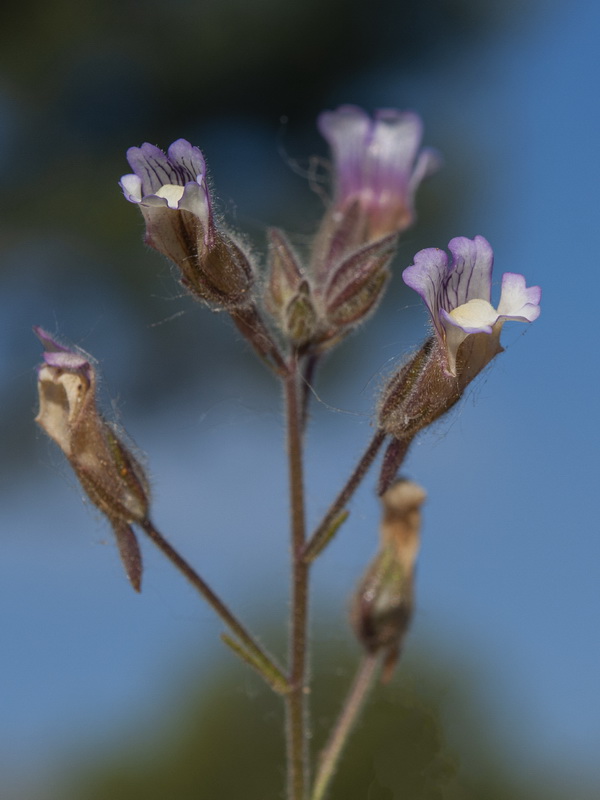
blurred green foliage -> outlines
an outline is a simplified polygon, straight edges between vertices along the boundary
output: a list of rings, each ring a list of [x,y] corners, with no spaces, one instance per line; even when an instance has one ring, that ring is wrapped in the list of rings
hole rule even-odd
[[[149,742],[146,729],[137,731],[133,724],[130,745],[91,762],[79,774],[62,797],[66,800],[215,800],[283,800],[285,781],[284,745],[282,740],[283,704],[253,676],[229,662],[215,665],[212,675],[200,685],[181,686],[182,694],[172,698],[176,711],[153,732]],[[330,794],[331,800],[509,800],[549,798],[548,786],[524,792],[518,788],[516,772],[505,759],[492,731],[475,714],[463,679],[440,668],[431,669],[431,657],[401,667],[390,685],[377,687],[343,757]],[[316,754],[322,746],[346,692],[358,654],[343,641],[331,646],[331,641],[317,647],[311,704],[313,716],[313,748]],[[443,729],[447,721],[463,740],[458,746],[449,744]],[[462,760],[477,765],[477,775],[469,774],[461,765]]]

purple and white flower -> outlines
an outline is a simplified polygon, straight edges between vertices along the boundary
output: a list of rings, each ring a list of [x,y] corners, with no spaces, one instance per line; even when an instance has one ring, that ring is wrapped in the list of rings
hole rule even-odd
[[[184,139],[179,139],[170,146],[166,154],[156,146],[146,143],[139,147],[130,147],[127,152],[127,159],[134,172],[121,177],[120,185],[127,200],[139,205],[147,220],[152,218],[152,212],[145,212],[145,209],[167,208],[172,210],[187,211],[197,216],[206,232],[210,229],[211,213],[210,197],[206,185],[206,164],[201,151]]]
[[[414,197],[421,180],[439,166],[440,158],[433,150],[425,149],[419,153],[423,127],[420,117],[414,112],[383,109],[376,112],[373,119],[359,107],[344,105],[333,111],[326,111],[319,116],[318,123],[320,131],[329,144],[332,152],[335,172],[334,212],[343,212],[358,203],[367,241],[404,231],[415,220]]]
[[[214,220],[210,195],[206,183],[206,164],[201,151],[182,138],[170,145],[166,154],[158,148],[148,143],[128,149],[127,158],[134,172],[123,176],[120,185],[127,200],[139,206],[146,223],[146,243],[165,255],[179,267],[182,277],[182,283],[200,299],[218,307],[232,308],[247,305],[251,300],[251,290],[254,279],[253,270],[247,255],[231,235],[217,227]]]
[[[464,341],[473,334],[485,334],[490,337],[483,351],[478,356],[477,372],[500,350],[499,340],[501,329],[506,320],[532,322],[540,315],[541,288],[537,286],[527,287],[523,275],[505,272],[502,279],[501,297],[497,309],[491,303],[491,287],[493,263],[493,251],[486,239],[477,235],[473,240],[463,237],[452,238],[448,246],[453,258],[449,265],[447,253],[437,248],[425,249],[416,254],[413,265],[404,270],[403,277],[406,284],[420,294],[428,308],[439,341],[445,354],[445,369],[450,376],[457,376],[457,354]]]

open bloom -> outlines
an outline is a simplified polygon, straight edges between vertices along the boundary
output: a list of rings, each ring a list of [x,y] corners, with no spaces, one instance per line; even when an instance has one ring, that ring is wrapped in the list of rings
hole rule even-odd
[[[523,275],[505,272],[502,281],[501,297],[497,309],[490,303],[493,255],[490,245],[482,236],[472,239],[456,237],[448,244],[453,260],[449,263],[445,252],[436,248],[424,249],[415,255],[414,264],[403,272],[404,281],[422,296],[432,317],[434,333],[414,356],[394,375],[383,393],[379,411],[379,424],[382,430],[403,442],[403,448],[397,448],[400,460],[414,436],[443,415],[459,400],[467,386],[502,349],[500,342],[501,329],[506,320],[530,322],[539,317],[541,292],[539,287],[527,287]],[[391,452],[388,459],[393,468],[395,455]]]
[[[487,335],[472,340],[469,357],[478,363],[470,365],[470,372],[475,365],[478,373],[500,349],[499,338],[505,320],[532,322],[540,315],[541,287],[527,287],[523,275],[505,272],[502,279],[501,297],[497,309],[491,303],[491,289],[493,254],[491,247],[485,238],[477,235],[473,240],[463,237],[452,238],[448,246],[453,258],[449,265],[446,252],[436,248],[425,249],[416,254],[413,265],[403,271],[404,282],[419,293],[428,307],[438,339],[443,346],[446,372],[452,376],[457,376],[457,360],[459,349],[468,337],[478,334]]]
[[[322,112],[318,121],[320,131],[331,147],[334,162],[335,176],[334,212],[345,212],[357,205],[359,227],[364,229],[363,242],[404,231],[414,220],[414,197],[421,180],[439,166],[439,157],[430,149],[419,150],[422,137],[422,122],[417,114],[389,109],[377,110],[373,119],[359,107],[344,105],[333,111]]]
[[[200,220],[208,236],[210,225],[211,212],[209,195],[205,183],[206,167],[204,158],[200,150],[183,139],[179,139],[170,146],[166,154],[156,146],[146,143],[139,147],[131,147],[127,152],[127,159],[134,173],[125,175],[121,178],[120,184],[125,196],[130,202],[139,204],[145,216],[150,214],[143,209],[152,208],[165,208],[190,211]]]
[[[127,200],[139,206],[146,223],[146,242],[173,261],[181,271],[183,284],[202,300],[229,308],[247,304],[253,280],[253,274],[248,259],[231,237],[219,230],[214,221],[210,196],[206,183],[206,164],[201,151],[182,138],[169,147],[167,153],[148,143],[128,149],[127,158],[134,173],[122,176],[120,185]]]

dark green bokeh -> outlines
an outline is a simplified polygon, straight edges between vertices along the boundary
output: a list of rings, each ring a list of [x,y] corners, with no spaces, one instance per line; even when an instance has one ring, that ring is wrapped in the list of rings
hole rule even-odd
[[[227,661],[216,665],[212,677],[199,686],[182,686],[183,695],[172,697],[176,711],[149,735],[131,724],[131,746],[106,755],[89,764],[63,795],[64,800],[158,800],[173,798],[180,800],[284,800],[285,762],[281,732],[284,704],[265,687],[260,680]],[[502,748],[468,698],[468,687],[455,675],[441,667],[432,668],[432,653],[401,667],[390,685],[376,687],[371,701],[345,753],[330,794],[331,800],[531,800],[552,797],[551,787],[518,788],[518,772],[501,757]],[[318,648],[315,659],[314,688],[311,700],[314,715],[313,748],[317,753],[340,706],[358,656],[358,650],[341,640],[333,649],[330,644]],[[458,749],[449,743],[443,729],[447,723],[462,738]],[[477,775],[471,774],[461,764],[476,763]],[[139,739],[147,741],[141,749]]]

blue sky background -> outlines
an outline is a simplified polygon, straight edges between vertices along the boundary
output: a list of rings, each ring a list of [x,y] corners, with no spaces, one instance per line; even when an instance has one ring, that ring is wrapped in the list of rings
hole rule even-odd
[[[426,316],[417,299],[402,289],[399,273],[420,246],[445,246],[452,236],[484,234],[494,247],[496,289],[503,271],[524,272],[529,284],[543,285],[542,315],[532,326],[506,325],[503,338],[506,348],[453,413],[415,443],[405,471],[428,490],[418,581],[418,609],[407,654],[432,651],[466,679],[487,728],[511,757],[520,780],[552,779],[559,797],[596,798],[600,779],[600,635],[600,540],[597,508],[599,375],[597,350],[600,93],[600,6],[592,0],[533,3],[482,41],[448,48],[444,62],[423,60],[410,70],[388,58],[348,72],[324,97],[326,108],[353,101],[370,109],[387,106],[417,109],[425,120],[425,142],[442,150],[447,167],[424,188],[422,214],[437,214],[436,191],[452,201],[450,217],[435,220],[435,241],[423,241],[420,227],[405,236],[396,276],[380,315],[334,357],[324,370],[308,446],[312,519],[315,523],[369,439],[373,396],[389,365],[424,337]],[[111,253],[92,254],[75,234],[51,236],[31,219],[30,234],[17,241],[7,233],[1,286],[4,412],[14,414],[16,428],[36,412],[34,367],[40,356],[29,326],[39,323],[86,347],[102,362],[106,389],[127,429],[150,459],[157,523],[257,629],[265,612],[283,618],[286,606],[285,476],[278,389],[252,364],[229,353],[244,350],[227,324],[181,298],[160,261],[137,245],[142,230],[133,208],[122,202],[122,235],[161,283],[147,320],[130,310],[121,286],[86,274],[87,257],[101,264]],[[75,753],[86,753],[123,737],[133,719],[150,720],[168,705],[171,688],[190,663],[208,671],[220,654],[219,625],[166,563],[145,546],[146,573],[142,597],[135,596],[123,578],[109,529],[81,500],[81,492],[56,449],[39,434],[23,455],[14,439],[7,441],[0,496],[0,773],[19,798],[27,778],[29,797],[51,798],[49,776],[61,771]],[[280,138],[291,158],[311,155],[293,150],[294,117],[282,129],[278,117],[269,124],[226,111],[205,125],[206,139],[193,141],[204,149],[229,211],[254,233],[273,220],[287,191],[301,210],[300,192],[309,193],[280,154]],[[368,482],[356,498],[350,520],[315,571],[315,619],[329,613],[342,630],[346,601],[374,547],[378,508]],[[0,125],[5,142],[0,167],[7,172],[28,154],[19,151],[19,131],[28,122],[22,106],[11,98],[11,75],[0,84]],[[190,331],[188,351],[162,356],[190,376],[170,390],[148,352],[166,350],[171,329]],[[145,376],[145,392],[158,384],[169,407],[164,414],[150,396],[144,408],[134,374]],[[115,182],[126,167],[122,151],[139,141],[124,141],[108,157]],[[257,187],[269,182],[273,188],[267,200],[256,196]],[[169,138],[194,135],[193,120]],[[196,350],[208,344],[215,358],[213,366]],[[9,400],[12,391],[25,398],[16,410]],[[81,201],[93,206],[95,186]],[[96,191],[115,193],[114,182]]]

